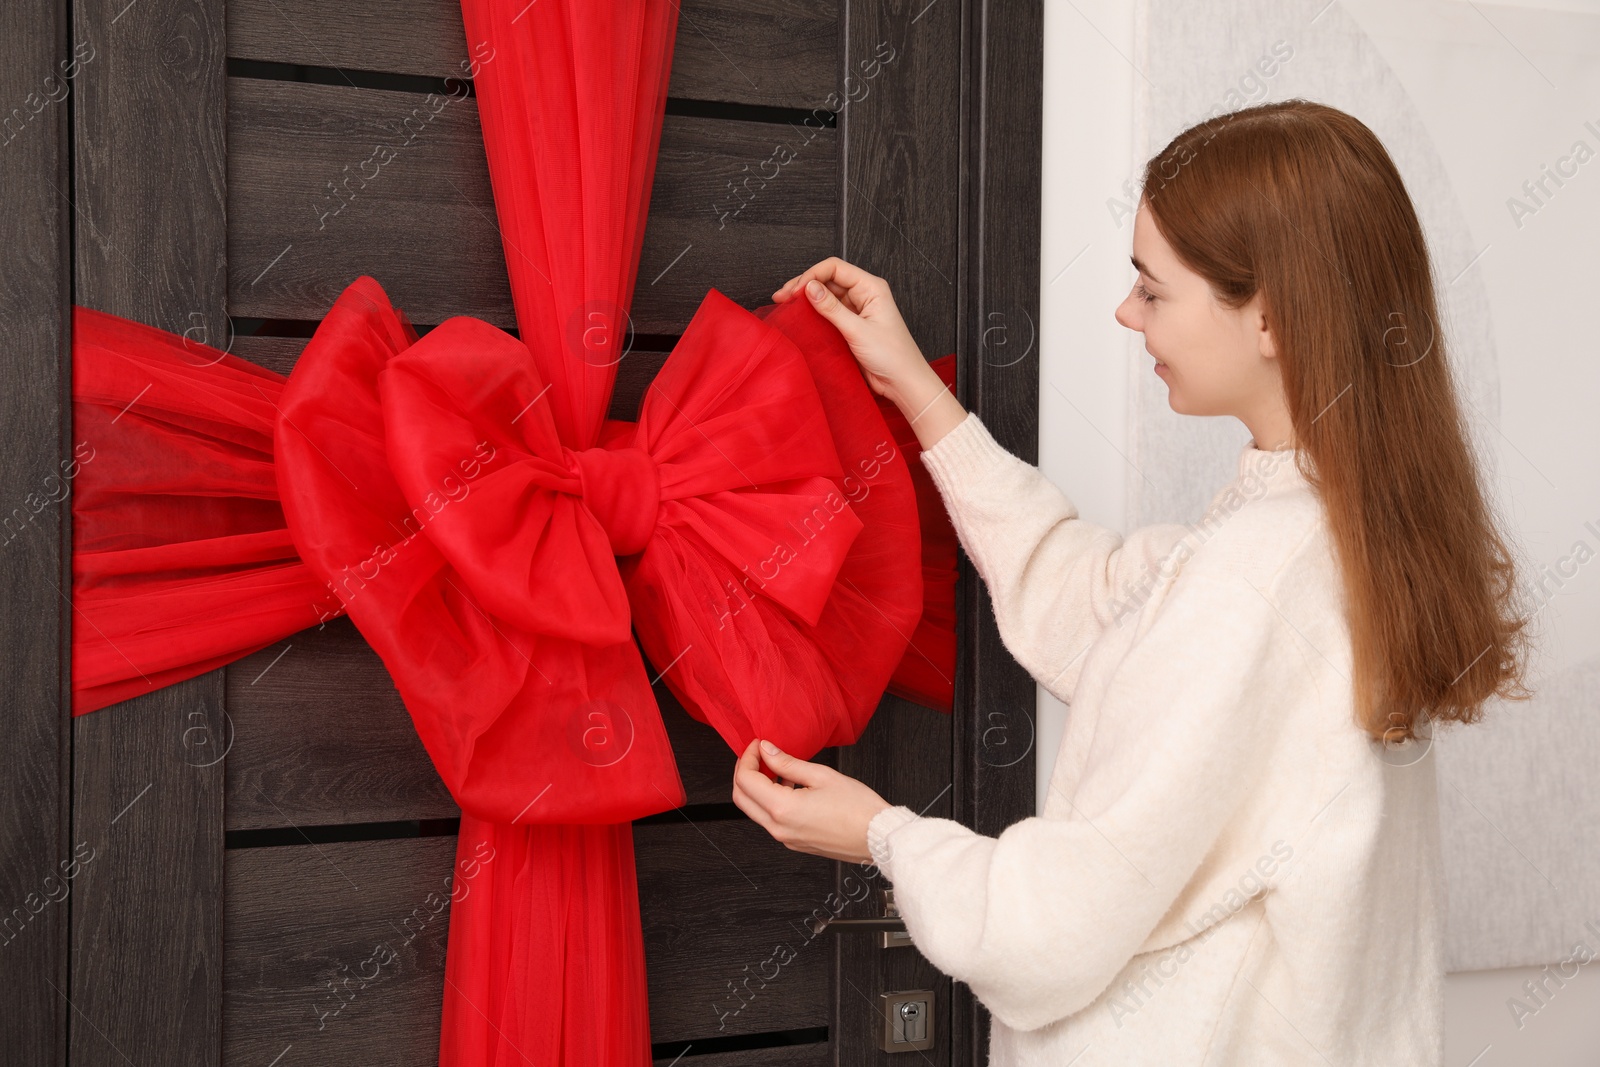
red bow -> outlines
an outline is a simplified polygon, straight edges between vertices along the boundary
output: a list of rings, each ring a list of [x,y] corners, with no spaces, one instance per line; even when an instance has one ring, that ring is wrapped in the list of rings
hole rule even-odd
[[[436,766],[463,809],[491,822],[621,822],[682,804],[685,798],[630,624],[650,660],[691,714],[713,725],[736,752],[759,734],[800,755],[855,740],[882,693],[922,612],[920,537],[909,471],[839,334],[804,301],[791,301],[762,320],[711,289],[646,395],[637,422],[608,421],[598,447],[576,450],[563,445],[535,361],[523,342],[477,319],[453,317],[418,340],[373,279],[362,276],[347,289],[318,328],[284,391],[276,438],[279,487],[286,517],[303,555],[386,662]],[[863,524],[864,518],[903,528],[850,560]]]

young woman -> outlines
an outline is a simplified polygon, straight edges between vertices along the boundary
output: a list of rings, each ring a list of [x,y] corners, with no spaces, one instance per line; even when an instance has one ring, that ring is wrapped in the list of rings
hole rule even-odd
[[[1434,762],[1426,757],[1433,724],[1477,722],[1489,698],[1524,699],[1525,620],[1513,609],[1516,566],[1484,496],[1447,360],[1431,267],[1417,216],[1389,155],[1365,124],[1333,108],[1294,99],[1223,115],[1182,132],[1146,165],[1131,246],[1138,279],[1115,317],[1141,335],[1178,414],[1237,417],[1253,435],[1202,521],[1118,532],[1088,523],[1039,471],[1006,452],[927,368],[882,279],[832,257],[784,284],[774,300],[804,295],[841,329],[875,388],[908,414],[967,554],[990,591],[1001,636],[1019,663],[1071,709],[1043,811],[992,838],[896,804],[837,771],[752,744],[735,766],[733,800],[788,848],[877,866],[893,883],[908,932],[927,960],[970,987],[993,1015],[990,1054],[994,1065],[1442,1064],[1442,901]]]

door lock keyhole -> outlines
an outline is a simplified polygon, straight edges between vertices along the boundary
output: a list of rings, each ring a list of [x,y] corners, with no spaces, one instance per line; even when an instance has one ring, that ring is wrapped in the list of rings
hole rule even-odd
[[[884,1029],[879,1038],[879,1048],[885,1051],[894,1052],[931,1049],[933,1045],[933,992],[929,990],[888,991],[880,994]]]

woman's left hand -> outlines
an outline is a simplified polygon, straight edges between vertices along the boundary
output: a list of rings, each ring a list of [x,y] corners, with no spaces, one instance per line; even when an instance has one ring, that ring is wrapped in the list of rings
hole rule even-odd
[[[867,827],[874,815],[891,805],[868,786],[827,766],[798,759],[771,747],[771,754],[760,747],[771,743],[753,739],[735,765],[732,801],[786,848],[832,859],[860,863],[872,861],[866,842]],[[779,777],[775,783],[759,768],[763,760]]]

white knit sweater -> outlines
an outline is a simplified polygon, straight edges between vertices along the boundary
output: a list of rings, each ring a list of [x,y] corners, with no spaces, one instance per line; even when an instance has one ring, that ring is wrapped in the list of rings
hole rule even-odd
[[[1124,535],[1079,519],[1075,507],[1040,471],[1001,448],[974,413],[922,455],[948,507],[963,546],[991,596],[1001,638],[1019,663],[1071,709],[1041,817],[1024,818],[994,838],[899,805],[883,810],[869,824],[869,849],[890,881],[911,939],[931,964],[970,987],[993,1017],[988,1061],[995,1067],[1239,1067],[1243,1065],[1442,1065],[1443,902],[1434,762],[1425,741],[1385,747],[1354,724],[1350,642],[1338,569],[1320,500],[1295,465],[1296,452],[1241,448],[1237,475],[1194,525],[1157,524]]]

